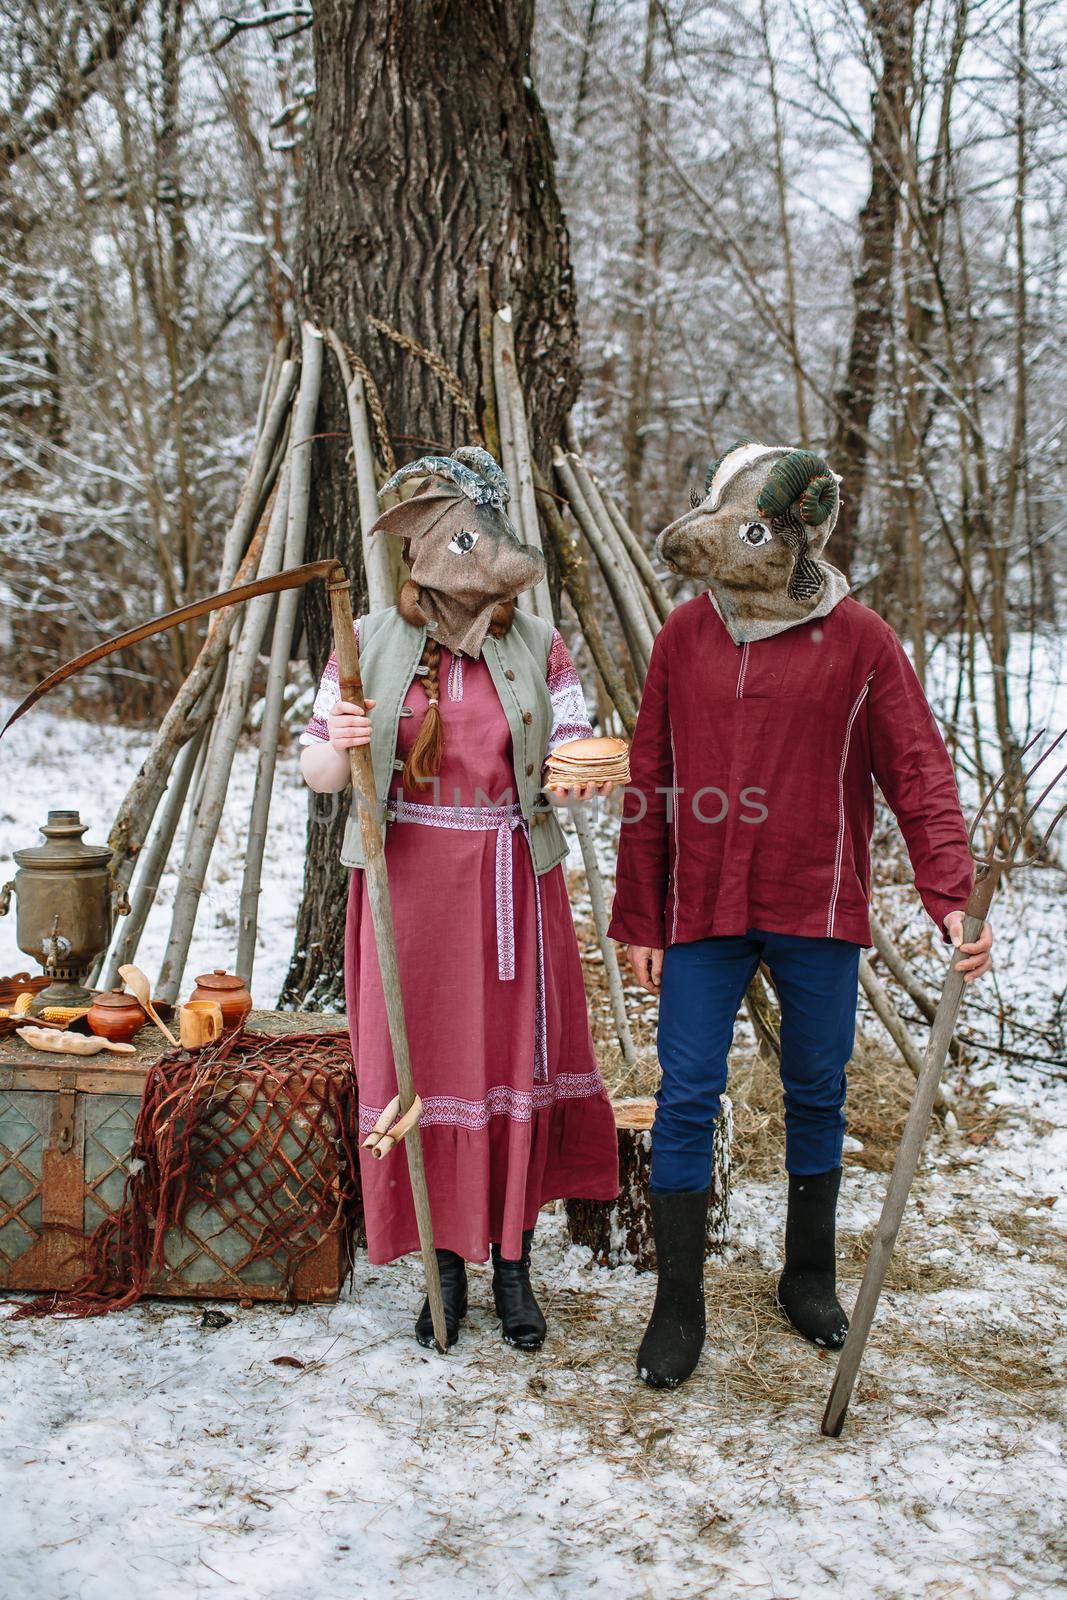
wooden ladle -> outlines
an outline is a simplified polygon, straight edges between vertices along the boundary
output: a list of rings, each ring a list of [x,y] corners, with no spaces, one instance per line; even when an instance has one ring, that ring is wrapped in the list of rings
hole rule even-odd
[[[179,1041],[167,1027],[158,1014],[151,999],[149,979],[143,971],[134,965],[128,964],[119,967],[118,974],[155,1024],[175,1048],[179,1048]]]

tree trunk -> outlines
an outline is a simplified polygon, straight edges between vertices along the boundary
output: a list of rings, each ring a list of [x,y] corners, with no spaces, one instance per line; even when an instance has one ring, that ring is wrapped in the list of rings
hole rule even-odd
[[[494,304],[510,303],[534,452],[547,478],[553,446],[578,388],[578,333],[566,227],[556,192],[554,154],[544,112],[529,79],[533,0],[444,0],[431,7],[412,0],[319,0],[314,13],[316,91],[308,134],[298,281],[305,315],[353,347],[375,376],[398,462],[468,441],[471,428],[456,400],[426,363],[368,323],[372,315],[448,363],[481,415],[483,384],[479,355],[478,268],[485,265]],[[310,825],[304,893],[283,1003],[340,1004],[347,873],[338,863],[346,802],[325,819],[319,804]],[[349,464],[345,401],[334,362],[327,362],[318,427],[307,560],[336,553],[355,580],[355,609],[364,601],[356,480]],[[324,594],[308,592],[303,606],[312,671],[320,672],[330,649],[329,618]]]
[[[880,356],[888,328],[891,305],[893,253],[902,178],[902,140],[912,68],[915,0],[877,0],[869,14],[881,56],[882,72],[872,97],[871,174],[869,193],[859,218],[860,244],[859,259],[853,279],[853,320],[845,374],[835,397],[836,426],[829,459],[844,481],[840,516],[833,542],[833,560],[848,575],[855,551],[856,527],[865,485],[869,454],[869,426],[875,398]]]
[[[589,1248],[600,1265],[613,1268],[628,1264],[638,1271],[655,1271],[657,1265],[650,1206],[651,1130],[655,1114],[654,1099],[624,1099],[612,1101],[618,1140],[620,1193],[614,1203],[576,1199],[565,1201],[570,1239]],[[715,1127],[713,1165],[705,1240],[705,1256],[722,1253],[729,1238],[733,1134],[732,1101],[723,1095],[721,1112]]]

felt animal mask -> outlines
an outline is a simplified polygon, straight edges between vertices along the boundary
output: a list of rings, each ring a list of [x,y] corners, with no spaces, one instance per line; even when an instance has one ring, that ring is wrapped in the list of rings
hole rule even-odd
[[[734,642],[741,644],[769,637],[810,619],[827,614],[849,590],[846,578],[820,557],[839,513],[839,481],[822,458],[809,451],[747,443],[733,447],[708,468],[702,499],[694,493],[694,507],[659,534],[658,549],[666,564],[676,572],[703,580]]]
[[[537,548],[522,543],[506,511],[510,495],[507,480],[495,460],[480,447],[463,447],[450,457],[428,456],[404,466],[381,487],[381,496],[411,479],[419,483],[414,495],[380,515],[373,531],[383,531],[404,538],[413,582],[417,587],[419,605],[432,635],[454,652],[478,658],[496,606],[537,585],[545,571],[544,555]]]

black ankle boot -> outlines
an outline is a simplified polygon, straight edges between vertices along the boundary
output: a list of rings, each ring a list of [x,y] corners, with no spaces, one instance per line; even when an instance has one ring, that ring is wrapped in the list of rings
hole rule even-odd
[[[820,1347],[838,1349],[844,1344],[849,1322],[836,1296],[835,1240],[836,1208],[841,1175],[841,1167],[815,1176],[789,1175],[789,1184],[784,1269],[776,1289],[779,1305],[799,1333]]]
[[[497,1315],[501,1318],[503,1340],[520,1350],[535,1351],[543,1345],[548,1327],[532,1290],[530,1279],[530,1255],[534,1229],[523,1232],[521,1258],[517,1261],[503,1259],[498,1245],[492,1245],[494,1299]]]
[[[466,1316],[468,1308],[467,1280],[465,1262],[461,1256],[447,1250],[437,1249],[436,1254],[441,1282],[448,1349],[457,1342],[460,1322]],[[434,1349],[435,1341],[428,1297],[424,1302],[415,1325],[416,1339],[421,1346]]]
[[[658,1284],[653,1312],[636,1359],[639,1376],[652,1388],[674,1388],[691,1375],[698,1362],[705,1336],[704,1264],[709,1191],[678,1193],[651,1193],[650,1204],[658,1267]]]

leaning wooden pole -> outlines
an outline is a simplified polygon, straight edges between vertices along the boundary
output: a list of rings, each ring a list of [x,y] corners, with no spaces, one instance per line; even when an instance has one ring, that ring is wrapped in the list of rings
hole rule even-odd
[[[629,1024],[621,974],[615,945],[608,935],[609,918],[594,838],[589,820],[580,804],[573,812],[573,819],[582,855],[594,924],[604,963],[613,1018],[624,1063],[629,1068],[636,1064],[637,1054]]]
[[[139,859],[136,878],[130,898],[131,913],[123,919],[114,943],[107,955],[100,986],[106,990],[120,986],[119,967],[135,962],[139,944],[160,884],[197,763],[207,737],[208,724],[207,719],[182,749],[173,767],[167,792],[158,812],[152,837]],[[205,701],[205,711],[209,710],[213,700],[210,694]]]
[[[259,752],[242,880],[235,970],[250,986],[255,959],[262,867],[277,756],[277,742],[299,596],[296,590],[280,594],[276,606],[259,743]],[[313,438],[322,378],[323,352],[322,335],[306,321],[301,328],[301,384],[294,413],[290,447],[278,491],[278,507],[286,529],[282,565],[287,569],[303,563],[310,498]]]
[[[224,808],[234,756],[246,712],[252,680],[273,602],[269,592],[249,601],[217,714],[211,728],[201,791],[194,794],[190,818],[191,824],[183,855],[173,907],[171,928],[157,983],[157,996],[169,1003],[175,1002],[185,969],[209,865]],[[270,577],[282,570],[285,524],[284,505],[277,499],[260,562],[258,577]]]
[[[643,686],[652,647],[653,635],[626,568],[619,562],[600,529],[580,487],[571,459],[557,447],[553,457],[553,465],[565,497],[579,527],[595,555],[618,615],[635,674]]]
[[[654,637],[663,621],[653,604],[642,577],[610,516],[599,486],[579,455],[573,452],[567,455],[587,508],[596,525],[601,538],[631,596],[631,600],[643,616],[650,636]]]
[[[532,461],[524,399],[516,363],[511,309],[505,306],[498,310],[493,320],[493,355],[496,401],[506,473],[513,488],[512,517],[518,523],[524,542],[539,545],[540,541]],[[535,614],[550,623],[553,619],[551,595],[546,574],[526,596]],[[511,471],[506,467],[509,454],[513,463]]]
[[[581,549],[568,533],[552,492],[535,465],[536,484],[542,517],[552,543],[563,581],[603,686],[622,722],[628,737],[632,738],[636,721],[637,709],[620,665],[603,636]]]
[[[345,392],[357,485],[361,539],[369,608],[372,613],[387,609],[396,600],[393,570],[386,535],[371,533],[379,514],[376,479],[371,441],[366,391],[362,376],[353,374],[346,350],[334,330],[326,329],[325,338],[337,361]]]
[[[109,834],[112,876],[120,888],[129,886],[178,752],[187,739],[190,720],[198,713],[200,699],[212,683],[219,662],[225,653],[238,617],[229,611],[213,618],[195,662],[159,725],[148,753],[119,808]],[[283,364],[276,391],[257,442],[235,516],[226,535],[222,567],[229,583],[250,577],[258,565],[265,529],[260,525],[270,484],[271,462],[284,435],[297,365],[288,361]],[[255,515],[249,520],[250,505]]]
[[[277,745],[281,724],[298,593],[291,591],[279,596],[275,612],[259,736],[259,749],[250,814],[239,906],[237,951],[234,970],[251,986],[255,958],[264,853],[277,759]],[[284,566],[299,565],[303,561],[304,537],[291,538],[292,529],[288,519],[290,464],[286,462],[278,490],[280,513],[287,525]],[[299,551],[295,558],[290,558],[290,548]]]
[[[364,872],[386,1009],[400,1103],[401,1120],[413,1109],[415,1095],[398,962],[378,798],[369,746],[363,745],[349,750],[352,785],[359,817],[364,855]],[[434,1335],[439,1351],[447,1351],[447,1333],[425,1173],[420,1130],[416,1116],[405,1137],[412,1196],[420,1240]],[[362,706],[363,692],[348,579],[339,565],[327,583],[330,605],[334,648],[337,658],[341,699]]]

